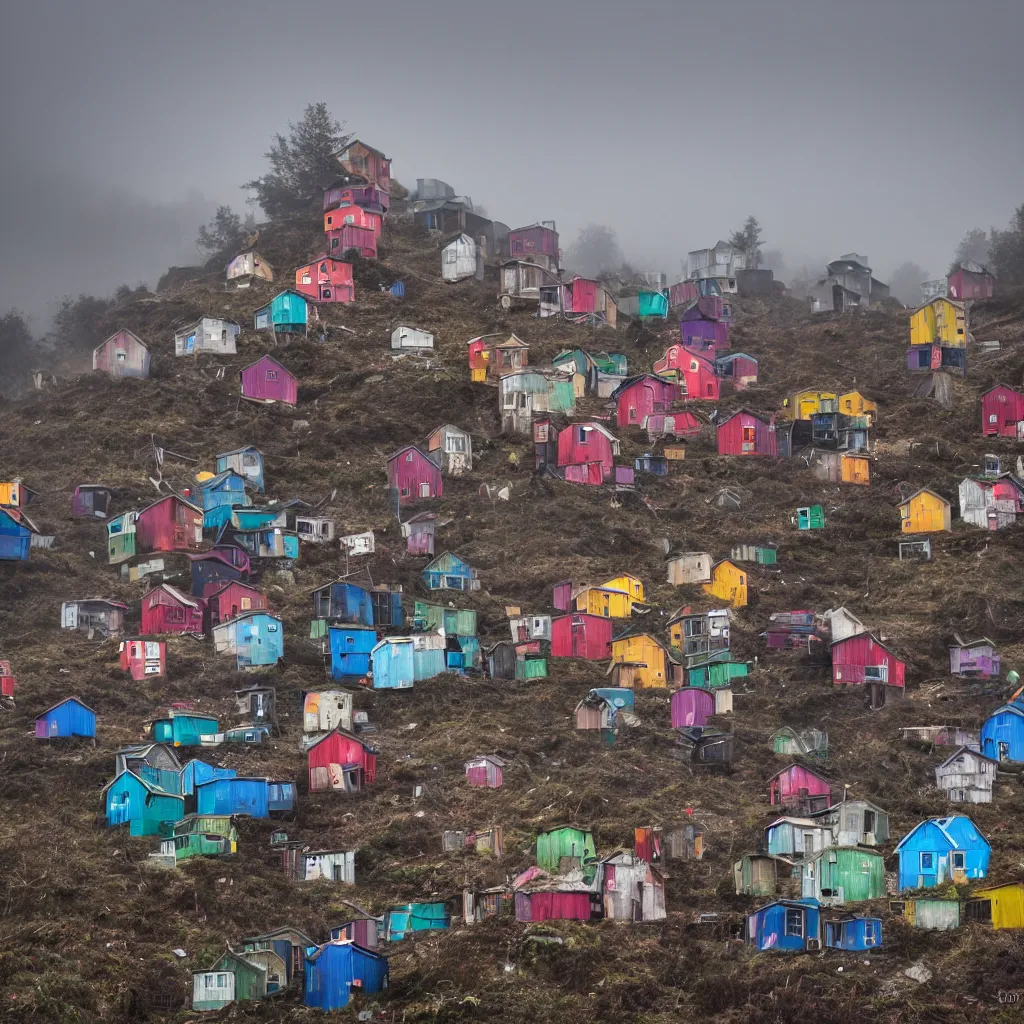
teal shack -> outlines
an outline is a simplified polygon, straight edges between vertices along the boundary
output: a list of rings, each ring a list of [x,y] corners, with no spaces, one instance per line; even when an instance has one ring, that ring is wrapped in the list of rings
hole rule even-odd
[[[801,897],[816,899],[824,903],[840,904],[880,898],[886,895],[883,855],[877,851],[861,847],[829,847],[810,857],[805,857],[802,870],[801,887]]]
[[[801,507],[796,510],[796,522],[799,530],[806,530],[823,529],[825,525],[825,518],[823,510],[819,504],[807,507]]]
[[[200,483],[201,504],[204,511],[203,527],[207,530],[216,530],[231,519],[232,508],[236,506],[246,507],[251,505],[251,500],[245,490],[245,478],[232,470],[226,470]]]
[[[411,934],[424,931],[448,929],[451,924],[450,911],[445,903],[410,903],[391,909],[386,916],[386,941],[399,941]]]
[[[169,793],[129,771],[123,771],[103,789],[107,826],[114,827],[129,823],[129,834],[133,836],[144,836],[166,834],[166,824],[180,821],[184,816],[184,797],[175,793]]]
[[[730,686],[732,679],[749,675],[750,664],[724,661],[707,661],[702,664],[698,664],[689,669],[687,675],[689,686],[704,689],[712,689]]]
[[[667,319],[669,308],[669,298],[667,293],[647,290],[640,290],[637,297],[637,304],[638,318],[643,319],[656,318]]]
[[[414,655],[414,640],[410,637],[388,637],[378,642],[371,651],[372,669],[372,683],[374,689],[395,688],[411,688],[415,680]]]
[[[254,315],[254,326],[256,330],[273,330],[275,334],[306,334],[308,323],[308,304],[306,298],[297,291],[288,289],[279,293],[265,306],[257,310]]]
[[[152,724],[152,734],[155,742],[168,743],[174,746],[200,746],[203,736],[215,736],[219,731],[219,725],[216,718],[172,711],[168,718],[155,720]]]

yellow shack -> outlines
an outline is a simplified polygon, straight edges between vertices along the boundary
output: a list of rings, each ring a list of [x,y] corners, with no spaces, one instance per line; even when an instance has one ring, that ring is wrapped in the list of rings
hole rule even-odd
[[[813,390],[806,390],[796,392],[783,400],[783,412],[791,420],[809,420],[812,415],[819,413],[832,413],[837,411],[837,396],[836,392]]]
[[[633,688],[666,688],[669,684],[670,666],[671,662],[665,647],[655,638],[649,634],[642,633],[622,637],[611,641],[611,658],[613,666],[622,666],[626,671],[618,670],[617,675],[617,685]]]
[[[747,605],[747,573],[728,559],[723,559],[712,566],[710,582],[703,585],[703,590],[709,594],[724,601],[728,601],[733,607],[743,607]]]
[[[870,460],[865,454],[843,453],[840,461],[842,482],[868,486],[870,482]]]
[[[938,344],[949,347],[963,347],[966,343],[966,316],[964,304],[939,296],[913,310],[910,320],[910,345],[927,345]]]
[[[1024,882],[1014,882],[998,886],[985,887],[974,891],[966,905],[966,919],[991,924],[993,928],[1024,928]]]
[[[643,603],[644,599],[644,587],[642,581],[636,577],[628,573],[624,573],[616,577],[601,584],[601,587],[613,590],[620,590],[630,594],[634,601]]]
[[[951,531],[951,509],[950,502],[926,488],[921,488],[898,506],[901,518],[901,528],[903,533],[919,533]]]
[[[872,426],[874,417],[877,412],[877,403],[866,398],[859,391],[851,391],[838,396],[838,411],[842,414],[849,416],[865,416],[868,420],[868,426]]]
[[[600,586],[588,586],[577,592],[574,599],[576,611],[583,612],[608,618],[627,618],[631,616],[634,599],[630,593],[622,589]]]

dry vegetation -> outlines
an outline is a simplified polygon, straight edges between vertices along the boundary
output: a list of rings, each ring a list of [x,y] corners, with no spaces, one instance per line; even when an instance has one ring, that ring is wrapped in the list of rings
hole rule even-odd
[[[954,409],[908,398],[905,313],[812,319],[793,301],[740,303],[732,348],[759,356],[763,384],[721,406],[775,410],[785,394],[803,386],[857,387],[880,403],[871,488],[823,485],[798,461],[719,459],[710,429],[691,443],[680,473],[644,480],[641,498],[518,475],[508,504],[477,497],[480,482],[506,481],[512,448],[531,461],[526,439],[500,437],[495,390],[468,382],[464,343],[477,334],[510,329],[531,343],[531,363],[544,364],[559,348],[576,345],[625,350],[632,368],[647,368],[675,333],[671,326],[594,331],[499,311],[493,282],[443,286],[433,243],[389,226],[381,265],[359,265],[356,305],[321,311],[329,323],[354,329],[274,351],[301,380],[297,410],[250,407],[237,399],[237,371],[273,343],[250,330],[251,313],[275,288],[227,295],[217,274],[115,309],[104,328],[130,327],[152,345],[152,379],[117,382],[93,375],[62,377],[58,385],[5,408],[0,423],[0,471],[42,492],[30,513],[58,542],[25,563],[0,565],[0,650],[18,676],[17,708],[0,717],[0,1018],[19,1022],[136,1021],[159,1015],[154,995],[185,996],[190,974],[243,935],[291,922],[321,940],[345,897],[378,911],[407,899],[456,896],[465,884],[492,885],[531,862],[531,839],[540,828],[568,820],[594,827],[600,852],[630,843],[635,824],[677,824],[689,807],[708,827],[708,855],[701,863],[668,863],[669,919],[661,925],[550,924],[539,930],[564,937],[562,946],[525,942],[524,927],[504,920],[408,940],[390,950],[392,988],[380,1005],[409,1021],[812,1022],[854,1018],[912,1023],[1015,1019],[996,1001],[999,990],[1024,990],[1024,939],[971,926],[946,935],[913,932],[886,915],[884,951],[773,958],[694,927],[695,913],[714,910],[738,921],[753,901],[731,895],[730,866],[770,819],[764,780],[785,763],[771,754],[766,739],[779,724],[828,728],[831,778],[890,810],[897,839],[924,816],[947,809],[930,782],[939,755],[899,745],[897,727],[945,722],[976,726],[1000,698],[1000,686],[954,682],[946,676],[946,645],[954,631],[993,636],[1008,667],[1024,663],[1019,582],[1024,530],[987,535],[955,520],[953,533],[934,539],[934,562],[902,565],[896,558],[898,483],[928,486],[953,499],[958,478],[988,450],[1015,456],[1015,445],[980,438],[977,395],[999,379],[1018,386],[1024,377],[1020,306],[1004,301],[976,309],[974,336],[1001,338],[1002,353],[971,359],[969,380],[956,383]],[[337,551],[308,550],[286,574],[267,567],[260,584],[287,625],[286,661],[272,674],[286,712],[282,734],[263,749],[215,751],[216,759],[243,772],[299,779],[301,812],[289,832],[320,848],[357,848],[357,888],[291,884],[269,863],[268,823],[242,823],[238,857],[160,874],[142,864],[156,843],[102,827],[100,789],[112,775],[114,749],[143,735],[144,722],[171,701],[191,699],[227,718],[237,674],[193,638],[170,640],[168,679],[137,685],[120,673],[114,640],[100,643],[57,629],[61,600],[102,594],[137,605],[142,592],[104,562],[104,527],[70,520],[70,493],[78,482],[103,482],[116,490],[115,513],[152,499],[150,441],[209,465],[215,452],[253,442],[265,452],[269,495],[329,501],[340,532],[375,529],[379,548],[364,564],[368,579],[401,582],[411,603],[424,560],[408,555],[385,501],[384,455],[447,420],[473,432],[476,465],[471,478],[445,481],[444,511],[454,518],[437,539],[480,570],[483,590],[471,596],[485,642],[507,637],[504,604],[548,612],[551,583],[568,577],[584,583],[627,569],[644,579],[658,620],[700,592],[665,585],[660,540],[722,556],[736,543],[777,543],[778,565],[750,568],[753,601],[734,617],[734,650],[759,664],[735,699],[740,756],[729,773],[705,774],[675,758],[666,694],[638,696],[642,724],[610,747],[571,728],[574,704],[603,678],[603,666],[555,661],[549,679],[526,684],[444,676],[403,693],[361,692],[356,701],[379,726],[379,781],[356,796],[306,795],[294,694],[324,681],[322,658],[308,640],[309,590],[345,571]],[[794,653],[766,655],[759,635],[771,611],[844,604],[907,653],[910,679],[906,700],[875,713],[857,695],[832,692],[826,666]],[[1024,802],[1017,779],[1000,776],[995,801],[972,815],[993,844],[991,879],[1024,876]],[[239,353],[216,380],[214,359],[174,360],[172,329],[204,312],[231,314],[243,324]],[[98,711],[97,744],[44,745],[32,739],[33,716],[72,693]],[[440,854],[442,829],[494,824],[505,828],[505,858]],[[389,332],[402,320],[434,330],[440,351],[430,370],[389,359]],[[315,252],[316,236],[298,227],[263,239],[260,248],[287,286],[287,269]],[[462,780],[462,760],[487,751],[510,762],[502,790],[470,790]],[[315,1020],[318,1015],[286,1000],[232,1007],[223,1016],[256,1020]],[[799,535],[789,521],[796,506],[816,502],[827,510],[825,531]],[[719,510],[711,497],[727,484],[744,496],[741,510]],[[920,959],[935,972],[924,986],[901,974]],[[373,289],[400,277],[407,283],[404,302]],[[169,459],[165,473],[185,485],[191,466]],[[649,448],[640,434],[626,434],[624,456]]]

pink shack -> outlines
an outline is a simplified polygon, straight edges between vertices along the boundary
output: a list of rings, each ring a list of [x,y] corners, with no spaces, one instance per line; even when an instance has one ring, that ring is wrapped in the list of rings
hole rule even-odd
[[[271,356],[266,355],[243,369],[240,374],[242,397],[250,401],[268,404],[279,402],[293,406],[297,404],[297,379],[281,364]]]
[[[769,793],[771,805],[795,808],[801,813],[810,813],[831,807],[832,784],[823,777],[805,766],[795,763],[783,769],[769,779]]]
[[[131,331],[121,329],[93,350],[93,370],[104,372],[115,377],[128,377],[147,378],[150,370],[150,353],[148,347]]]
[[[388,485],[390,489],[397,491],[400,504],[408,504],[420,499],[437,498],[443,496],[443,482],[441,470],[428,456],[417,447],[411,445],[400,449],[388,458],[387,463]]]

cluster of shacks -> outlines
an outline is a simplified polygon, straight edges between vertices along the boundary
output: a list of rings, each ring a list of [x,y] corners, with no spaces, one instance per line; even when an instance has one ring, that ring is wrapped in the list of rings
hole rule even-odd
[[[217,454],[216,465],[143,507],[119,512],[115,492],[101,484],[78,485],[71,515],[105,522],[108,562],[145,586],[135,635],[126,635],[127,604],[99,597],[63,602],[60,626],[97,639],[118,637],[120,668],[138,683],[168,678],[176,639],[207,640],[240,671],[271,669],[284,658],[284,624],[259,586],[261,571],[299,559],[303,544],[334,545],[345,555],[345,573],[314,588],[309,636],[324,658],[325,683],[297,695],[308,793],[355,794],[378,779],[375,727],[355,704],[360,688],[404,690],[448,672],[532,684],[548,675],[549,659],[577,659],[595,669],[572,714],[582,742],[612,743],[661,697],[662,727],[670,728],[676,758],[708,770],[727,771],[743,752],[730,723],[756,665],[733,654],[730,622],[748,604],[755,575],[776,564],[775,545],[742,543],[728,552],[667,550],[667,583],[685,590],[671,613],[648,603],[644,581],[626,570],[599,582],[555,582],[549,609],[505,608],[510,635],[483,645],[471,595],[481,588],[481,572],[454,551],[434,550],[446,480],[454,491],[475,469],[471,431],[448,421],[385,457],[388,499],[420,578],[410,614],[402,587],[350,572],[350,559],[375,552],[373,530],[336,536],[335,521],[302,500],[267,500],[263,453],[251,445]],[[575,324],[616,326],[618,315],[679,320],[680,334],[647,372],[630,372],[624,354],[570,346],[541,368],[530,364],[528,342],[506,332],[472,338],[466,345],[471,381],[497,388],[501,429],[533,438],[535,472],[573,484],[633,489],[639,474],[664,476],[686,456],[685,440],[714,425],[719,455],[802,458],[821,481],[868,486],[876,403],[857,391],[801,389],[768,414],[741,408],[725,416],[703,404],[758,384],[758,359],[729,349],[733,294],[769,292],[773,284],[727,243],[689,253],[687,280],[617,299],[607,283],[562,275],[555,224],[544,222],[506,232],[509,259],[500,268],[501,305],[525,303]],[[214,1010],[295,987],[308,1007],[335,1011],[388,987],[388,962],[380,944],[508,913],[524,924],[552,920],[655,922],[666,918],[664,861],[702,859],[707,831],[688,811],[682,824],[636,827],[633,846],[598,855],[593,831],[569,823],[536,836],[535,863],[500,885],[391,907],[378,917],[352,902],[321,944],[289,926],[241,940],[193,977],[193,1010]],[[768,742],[788,763],[764,781],[770,817],[756,850],[742,854],[731,868],[736,894],[771,899],[746,917],[745,940],[760,950],[870,950],[882,946],[882,919],[847,909],[889,895],[881,848],[891,839],[888,811],[828,778],[829,734],[814,723],[776,727]],[[149,865],[170,870],[190,859],[235,856],[241,819],[295,821],[299,788],[294,780],[248,774],[184,754],[258,747],[279,734],[277,688],[256,675],[236,691],[229,720],[186,701],[172,704],[150,723],[145,741],[116,749],[113,776],[102,791],[106,825],[156,839]],[[254,312],[254,328],[282,340],[307,333],[318,304],[354,301],[350,251],[375,259],[389,204],[390,160],[357,140],[338,155],[339,177],[323,196],[324,254],[295,271],[295,283]],[[897,646],[842,608],[772,612],[763,632],[768,652],[801,652],[828,666],[834,686],[861,692],[872,710],[903,694],[909,662]],[[942,898],[907,897],[889,908],[919,928],[956,928],[962,915],[945,888],[986,879],[991,847],[969,817],[953,814],[923,820],[897,843],[895,892],[943,888]],[[952,803],[989,803],[999,763],[1024,763],[1024,698],[1019,691],[987,717],[978,735],[937,725],[906,731],[909,740],[952,749],[935,768],[936,787]],[[966,371],[967,303],[983,286],[963,267],[948,295],[932,297],[911,315],[910,369]],[[961,517],[988,530],[1007,526],[1024,507],[1024,481],[993,456],[960,486]],[[323,849],[278,827],[270,837],[270,857],[290,881],[355,886],[357,849]],[[0,485],[0,558],[21,560],[46,541],[23,512],[34,492],[18,480]],[[838,309],[875,302],[885,289],[855,253],[831,265],[821,295]],[[68,697],[37,716],[34,736],[48,742],[97,739],[97,714],[78,697]],[[256,403],[298,403],[298,381],[277,359],[265,354],[240,372],[242,397]],[[239,324],[204,315],[174,331],[175,356],[235,355]],[[1024,927],[1024,884],[972,889],[963,916],[999,927]],[[920,535],[950,530],[950,502],[921,488],[898,505],[906,545],[929,545]],[[133,333],[121,329],[94,351],[94,368],[118,377],[148,376],[150,348]],[[1024,394],[1000,384],[982,398],[983,433],[995,437],[1024,437]],[[952,638],[949,674],[964,680],[998,679],[1001,661],[991,639]],[[518,783],[517,764],[499,750],[459,758],[461,785],[486,791]],[[442,250],[442,276],[451,282],[480,274],[483,244],[468,233],[464,207],[459,232]],[[445,831],[442,850],[502,856],[504,827]],[[274,280],[272,268],[252,249],[227,265],[228,286],[249,289]],[[403,322],[390,336],[394,358],[433,356],[433,333]],[[613,428],[644,431],[653,450],[626,462]],[[824,529],[824,510],[818,504],[794,510],[798,530]],[[0,662],[0,701],[14,701],[15,680],[9,662]],[[578,402],[591,414],[574,420]]]

